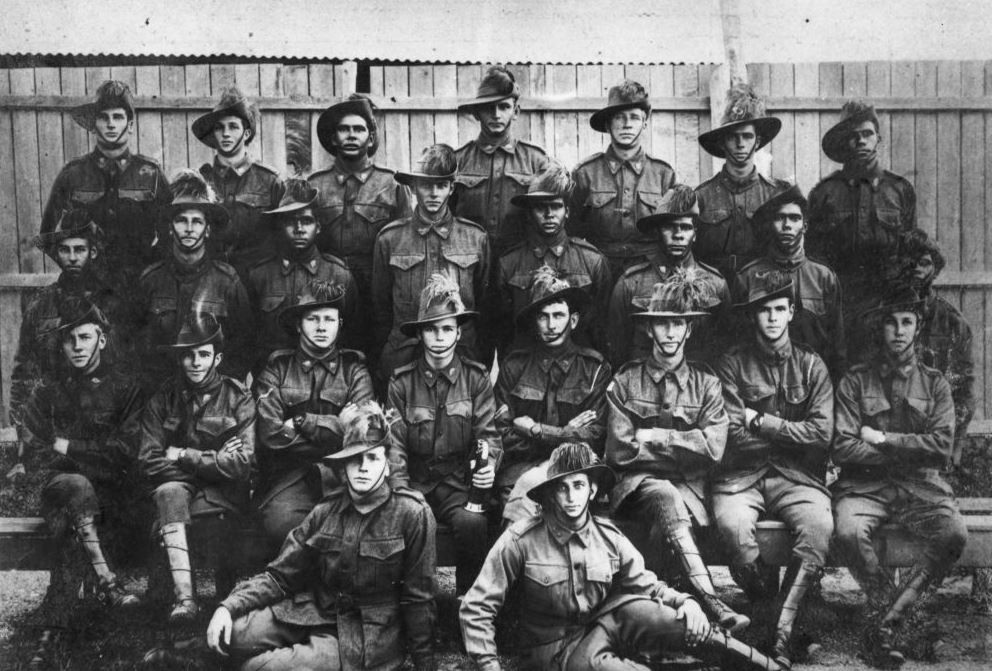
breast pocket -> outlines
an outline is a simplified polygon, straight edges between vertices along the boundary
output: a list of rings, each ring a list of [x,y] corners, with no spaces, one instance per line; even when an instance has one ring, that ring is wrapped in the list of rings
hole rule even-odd
[[[438,432],[438,443],[435,448],[438,456],[452,456],[465,453],[472,438],[472,413],[473,405],[471,399],[459,399],[453,400],[449,399],[445,406],[446,417]]]
[[[605,600],[612,590],[613,577],[619,570],[619,559],[612,559],[609,561],[604,561],[587,566],[586,571],[587,586],[592,593],[590,601],[594,603],[600,603]]]
[[[217,439],[230,430],[234,428],[237,424],[233,417],[217,415],[205,415],[197,422],[196,431],[203,441],[203,445],[204,449],[210,449],[219,450],[221,445],[217,444]],[[225,440],[230,437],[226,435]]]
[[[905,402],[908,408],[908,413],[912,426],[913,433],[924,433],[928,424],[928,420],[933,410],[933,403],[932,399],[916,398],[906,398]]]
[[[467,307],[472,310],[474,299],[474,272],[481,259],[478,251],[460,250],[444,250],[442,253],[445,260],[448,272],[454,276],[461,289],[462,297],[468,299]]]
[[[617,195],[615,191],[593,191],[588,194],[584,205],[598,213],[600,217],[609,217],[608,208],[612,209],[612,204],[616,199]]]
[[[526,193],[529,185],[533,179],[533,175],[524,173],[510,172],[506,172],[505,174],[511,195],[517,195]]]
[[[260,210],[269,208],[271,204],[271,195],[269,192],[253,191],[246,191],[234,195],[234,202],[253,209]]]
[[[887,427],[887,417],[883,416],[892,408],[889,402],[884,396],[872,396],[864,395],[860,401],[860,408],[862,415],[865,419],[864,424],[883,430]]]
[[[784,402],[784,406],[781,410],[781,414],[782,418],[788,421],[802,421],[806,416],[806,412],[811,389],[808,385],[802,384],[786,386],[783,391]]]
[[[383,591],[399,584],[402,578],[402,553],[405,547],[404,539],[399,536],[389,538],[364,540],[360,543],[359,550],[358,578],[359,585],[375,591]]]
[[[639,191],[637,201],[637,218],[639,219],[657,213],[660,208],[662,200],[662,194],[658,193]]]
[[[687,431],[697,427],[701,406],[688,404],[684,405],[679,405],[672,409],[672,428],[679,431]]]
[[[316,555],[318,571],[324,585],[333,585],[341,583],[340,567],[342,553],[344,545],[341,537],[337,535],[323,534],[318,534],[306,540],[307,548]],[[303,591],[309,595],[310,590]]]
[[[159,331],[157,337],[163,340],[168,339],[168,335],[173,333],[177,327],[177,300],[173,297],[156,297],[151,299],[150,308],[150,315],[153,326]]]
[[[524,567],[525,584],[524,589],[524,601],[529,609],[545,613],[560,613],[562,603],[568,603],[571,599],[569,592],[569,567],[564,565],[527,562]]]
[[[425,256],[421,254],[394,254],[389,259],[389,265],[394,275],[393,287],[394,301],[398,307],[404,307],[415,312],[421,290],[426,279],[425,275]]]
[[[775,411],[774,402],[776,393],[776,389],[770,385],[756,384],[745,384],[740,387],[740,394],[745,407],[749,408],[761,413]]]
[[[434,426],[436,418],[436,409],[431,406],[423,406],[409,405],[406,410],[404,418],[407,426],[409,440],[407,446],[411,453],[423,456],[432,456],[434,452]]]

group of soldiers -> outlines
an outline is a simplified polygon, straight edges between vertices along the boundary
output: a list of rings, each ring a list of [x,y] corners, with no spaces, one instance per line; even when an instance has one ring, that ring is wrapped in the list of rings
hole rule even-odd
[[[91,565],[95,591],[112,606],[130,608],[141,601],[110,569],[99,534],[112,523],[151,531],[167,561],[174,596],[169,621],[190,622],[198,613],[189,543],[200,534],[237,549],[244,519],[258,526],[270,564],[239,586],[224,572],[206,639],[212,649],[253,669],[393,669],[411,654],[416,669],[434,669],[436,525],[452,531],[463,645],[481,670],[498,669],[496,622],[511,605],[519,620],[525,666],[537,669],[632,669],[680,650],[739,668],[788,669],[799,652],[793,633],[804,597],[818,587],[831,546],[851,568],[873,608],[866,650],[877,665],[894,669],[904,662],[902,624],[920,594],[940,581],[964,548],[967,533],[945,473],[973,412],[970,329],[958,311],[935,294],[933,283],[945,263],[937,245],[916,227],[913,186],[878,165],[879,122],[871,105],[850,101],[822,140],[823,152],[842,165],[805,196],[796,184],[767,179],[755,167],[755,155],[782,127],[747,86],[733,88],[721,123],[698,137],[703,149],[726,162],[719,173],[696,188],[678,184],[672,167],[642,148],[652,103],[640,83],[623,81],[589,122],[610,144],[571,171],[513,132],[522,93],[509,70],[495,65],[459,109],[479,121],[479,136],[457,150],[441,143],[427,148],[413,171],[392,171],[373,162],[380,138],[373,101],[358,93],[322,112],[315,130],[333,165],[306,178],[284,180],[248,152],[261,120],[259,109],[234,88],[191,126],[194,136],[215,150],[214,162],[167,179],[155,161],[128,150],[135,110],[127,85],[110,80],[72,117],[94,135],[95,150],[65,166],[53,185],[37,243],[62,269],[57,281],[27,299],[9,407],[24,449],[36,452],[48,474],[40,500],[55,536],[76,541]],[[752,603],[768,605],[774,634],[760,652],[734,638],[751,620],[720,600],[696,541],[702,527],[712,527],[730,558],[731,574]],[[885,520],[896,520],[920,538],[926,551],[897,584],[877,557],[872,538]],[[761,559],[754,529],[764,517],[784,521],[794,540],[784,580]],[[660,562],[682,592],[644,568]],[[644,532],[628,539],[605,513]]]

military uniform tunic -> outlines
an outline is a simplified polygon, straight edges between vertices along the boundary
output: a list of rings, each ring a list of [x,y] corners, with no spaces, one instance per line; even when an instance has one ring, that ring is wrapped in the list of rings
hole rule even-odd
[[[921,363],[942,372],[950,385],[955,409],[955,438],[964,438],[975,410],[975,401],[973,393],[974,367],[972,356],[972,330],[960,311],[930,289],[924,297],[925,301],[924,314],[918,342]],[[954,456],[955,464],[961,455],[956,450]]]

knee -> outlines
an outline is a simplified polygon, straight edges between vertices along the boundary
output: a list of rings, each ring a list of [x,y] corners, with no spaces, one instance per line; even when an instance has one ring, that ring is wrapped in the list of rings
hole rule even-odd
[[[488,520],[486,515],[466,511],[459,507],[451,517],[451,524],[456,534],[460,536],[468,536],[473,538],[486,537],[488,530]]]
[[[154,491],[152,497],[157,506],[161,509],[163,506],[167,507],[178,500],[185,497],[187,493],[185,486],[181,482],[167,482],[157,486]]]
[[[857,516],[846,514],[839,509],[835,514],[834,525],[833,538],[838,547],[844,550],[855,550],[863,540],[870,537],[870,532],[867,524],[860,520]]]
[[[805,543],[819,552],[825,555],[829,547],[831,539],[834,533],[834,521],[829,511],[824,514],[812,515],[803,520],[802,526],[799,530],[800,541]]]
[[[952,562],[960,558],[968,539],[968,534],[966,525],[961,515],[954,515],[948,522],[934,539],[934,545]]]

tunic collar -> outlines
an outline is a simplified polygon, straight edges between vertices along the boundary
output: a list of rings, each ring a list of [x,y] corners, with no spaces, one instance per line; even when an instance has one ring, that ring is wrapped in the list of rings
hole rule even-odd
[[[619,158],[612,144],[607,149],[605,154],[610,172],[614,175],[618,172],[623,165],[628,165],[635,174],[640,175],[643,170],[643,162],[646,155],[643,147],[639,147],[634,157],[628,160]]]
[[[682,391],[686,388],[689,372],[689,368],[685,358],[676,366],[672,369],[668,368],[652,354],[646,360],[647,371],[655,384],[660,384],[663,379],[667,378],[675,381]]]
[[[418,205],[414,216],[416,224],[416,229],[419,235],[424,236],[433,231],[443,239],[447,239],[450,235],[451,227],[453,220],[453,215],[448,207],[446,207],[441,217],[436,221],[431,221],[422,211]]]
[[[475,141],[477,147],[484,153],[492,155],[496,150],[500,150],[512,156],[515,152],[517,144],[517,140],[513,137],[512,133],[508,133],[499,143],[490,143],[481,133]]]
[[[434,387],[440,377],[446,379],[450,384],[454,384],[459,376],[462,364],[460,358],[456,355],[450,363],[445,368],[438,370],[433,369],[427,362],[425,357],[420,357],[418,365],[428,387]]]

